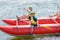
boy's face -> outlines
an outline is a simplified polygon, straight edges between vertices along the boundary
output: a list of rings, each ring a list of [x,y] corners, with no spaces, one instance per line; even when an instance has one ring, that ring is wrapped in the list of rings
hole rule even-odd
[[[32,8],[30,6],[29,9],[30,10],[32,11]]]

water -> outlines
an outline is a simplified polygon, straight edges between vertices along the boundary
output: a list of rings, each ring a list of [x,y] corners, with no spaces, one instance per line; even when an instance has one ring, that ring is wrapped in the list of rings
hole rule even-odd
[[[60,5],[60,0],[33,0],[35,1],[29,0],[25,0],[27,1],[21,0],[0,0],[0,23],[1,27],[3,25],[8,25],[3,22],[2,23],[2,19],[6,18],[9,19],[16,19],[16,15],[20,16],[24,14],[29,14],[22,8],[29,8],[27,7],[32,6],[34,11],[36,11],[37,15],[36,17],[38,18],[41,17],[49,16],[49,14],[52,15],[56,12],[57,12],[57,6]],[[7,40],[13,37],[13,36],[7,34],[2,32],[1,30],[0,32],[0,40]],[[44,40],[59,40],[60,38],[60,37],[51,37],[47,36],[49,37],[45,37],[41,39],[42,38],[35,38],[35,40],[41,40],[39,39]],[[41,15],[38,15],[39,14]],[[43,16],[43,14],[44,14],[44,15]]]

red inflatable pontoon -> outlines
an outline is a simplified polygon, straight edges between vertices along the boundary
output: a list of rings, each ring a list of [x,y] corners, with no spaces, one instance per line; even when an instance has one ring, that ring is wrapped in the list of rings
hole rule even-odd
[[[30,27],[28,28],[16,28],[16,26],[0,26],[0,30],[1,30],[6,33],[12,35],[16,35],[14,36],[19,35],[17,36],[22,35],[29,35],[31,33],[32,29]],[[60,26],[51,26],[50,28],[53,30],[46,29],[48,28],[40,27],[34,28],[33,33],[34,34],[47,34],[56,33],[60,33]]]
[[[39,24],[56,24],[56,22],[60,24],[60,19],[54,19],[55,21],[53,21],[52,19],[40,19],[38,21]],[[10,25],[16,25],[16,19],[3,19],[4,22]],[[29,23],[27,23],[30,20],[20,21],[18,22],[19,25],[28,25]],[[56,21],[56,22],[55,22]]]

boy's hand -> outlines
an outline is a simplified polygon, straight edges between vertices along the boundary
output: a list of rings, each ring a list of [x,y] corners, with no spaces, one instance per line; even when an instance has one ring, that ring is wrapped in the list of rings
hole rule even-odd
[[[21,19],[17,16],[16,16],[19,21]]]

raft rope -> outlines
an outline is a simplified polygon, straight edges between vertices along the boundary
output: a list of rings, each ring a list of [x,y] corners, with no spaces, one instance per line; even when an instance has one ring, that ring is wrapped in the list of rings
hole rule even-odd
[[[60,25],[54,18],[50,18],[57,24],[58,24],[59,27]]]
[[[52,18],[53,22],[54,21],[59,27],[60,25],[56,20]]]

